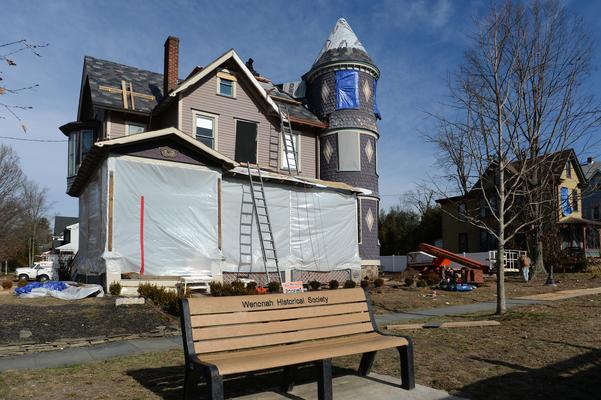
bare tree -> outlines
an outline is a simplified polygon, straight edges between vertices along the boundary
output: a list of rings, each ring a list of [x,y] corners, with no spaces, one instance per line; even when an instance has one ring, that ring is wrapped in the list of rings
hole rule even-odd
[[[507,244],[526,229],[541,227],[549,213],[558,211],[551,206],[554,200],[548,189],[554,177],[552,169],[561,159],[559,152],[581,142],[599,122],[599,108],[593,104],[592,97],[581,95],[581,84],[586,74],[590,52],[590,44],[579,20],[569,17],[565,9],[557,3],[536,1],[529,6],[515,5],[509,1],[499,6],[493,5],[488,16],[479,24],[478,32],[474,37],[475,46],[465,54],[465,59],[451,87],[451,117],[437,116],[441,128],[438,136],[434,138],[451,170],[455,170],[457,186],[455,193],[466,195],[460,201],[470,198],[480,201],[464,211],[458,217],[489,233],[497,240],[497,313],[502,314],[506,311],[504,280],[505,249]]]
[[[18,242],[15,238],[19,229],[21,204],[20,201],[20,190],[24,178],[19,163],[19,158],[12,148],[6,145],[0,145],[0,246],[0,260],[5,260],[14,254],[18,246]]]
[[[48,46],[48,44],[33,44],[24,39],[21,40],[0,44],[0,60],[12,68],[17,66],[15,59],[16,55],[23,52],[28,52],[40,58],[41,56],[37,49]],[[32,109],[32,106],[10,104],[0,101],[0,109],[4,109],[6,113],[16,119],[20,124],[22,130],[27,133],[27,128],[20,115],[20,111]],[[11,87],[1,83],[0,88],[0,95],[16,95],[24,91],[33,89],[39,85],[37,83],[22,87]],[[0,69],[0,81],[3,81],[2,71]],[[4,115],[0,114],[0,119],[6,118]]]
[[[28,258],[29,265],[33,264],[34,259],[38,245],[39,229],[40,224],[44,219],[49,207],[45,189],[41,188],[33,181],[25,180],[22,185],[22,204],[24,215],[24,225],[27,236]]]
[[[435,198],[437,194],[437,190],[424,183],[418,183],[413,190],[408,191],[403,194],[402,199],[402,203],[404,203],[411,208],[416,210],[420,215],[424,215],[426,211],[434,207],[435,205]]]

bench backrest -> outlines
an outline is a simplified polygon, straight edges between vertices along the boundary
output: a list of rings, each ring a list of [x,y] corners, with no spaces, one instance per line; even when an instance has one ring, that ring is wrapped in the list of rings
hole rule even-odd
[[[236,350],[280,344],[285,344],[371,332],[374,330],[364,289],[356,288],[292,294],[278,294],[243,296],[211,297],[206,296],[182,300],[182,331],[186,355],[194,353],[200,354],[231,350]]]

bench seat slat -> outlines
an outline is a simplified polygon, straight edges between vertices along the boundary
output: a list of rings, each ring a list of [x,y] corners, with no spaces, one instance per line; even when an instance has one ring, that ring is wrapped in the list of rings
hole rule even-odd
[[[368,308],[366,303],[363,299],[363,302],[343,304],[328,305],[311,307],[289,309],[283,310],[276,310],[245,312],[197,315],[191,317],[191,324],[192,328],[220,325],[240,324],[258,322],[285,320],[293,319],[304,318],[362,312],[367,312]]]
[[[344,325],[366,322],[370,322],[370,317],[368,312],[318,317],[281,321],[244,324],[230,325],[225,329],[221,326],[206,327],[193,329],[193,341],[223,338],[258,335],[262,334],[273,333],[296,331],[301,335],[303,330],[310,329]]]
[[[406,346],[408,342],[405,338],[375,334],[360,334],[343,341],[338,341],[334,339],[325,339],[286,346],[271,347],[268,351],[258,353],[252,350],[248,351],[231,352],[214,355],[200,356],[201,360],[209,362],[217,366],[221,374],[225,375],[274,368],[319,360],[327,358],[338,357],[402,346]]]
[[[369,322],[361,323],[323,328],[312,329],[301,331],[259,335],[253,336],[208,340],[198,342],[194,342],[196,353],[201,354],[229,350],[236,350],[240,349],[275,345],[279,344],[300,342],[308,340],[322,339],[327,338],[348,335],[373,331],[373,325]]]
[[[341,304],[365,301],[365,296],[361,288],[337,290],[315,292],[307,292],[293,296],[278,294],[238,296],[213,297],[197,298],[189,302],[190,315],[198,315],[237,312],[259,310],[282,309],[289,309],[307,307],[311,307],[329,304]],[[304,299],[304,301],[285,304],[280,303],[281,300],[290,300]]]

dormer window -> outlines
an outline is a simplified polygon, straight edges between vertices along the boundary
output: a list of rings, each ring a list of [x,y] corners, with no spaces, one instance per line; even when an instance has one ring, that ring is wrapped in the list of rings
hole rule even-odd
[[[217,73],[217,94],[228,97],[236,98],[236,77],[230,73],[224,70]]]

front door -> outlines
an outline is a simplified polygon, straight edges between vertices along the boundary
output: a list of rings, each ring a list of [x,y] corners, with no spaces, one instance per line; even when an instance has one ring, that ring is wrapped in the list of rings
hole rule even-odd
[[[236,132],[235,155],[235,161],[247,163],[256,164],[257,144],[257,123],[238,120],[236,122]]]

